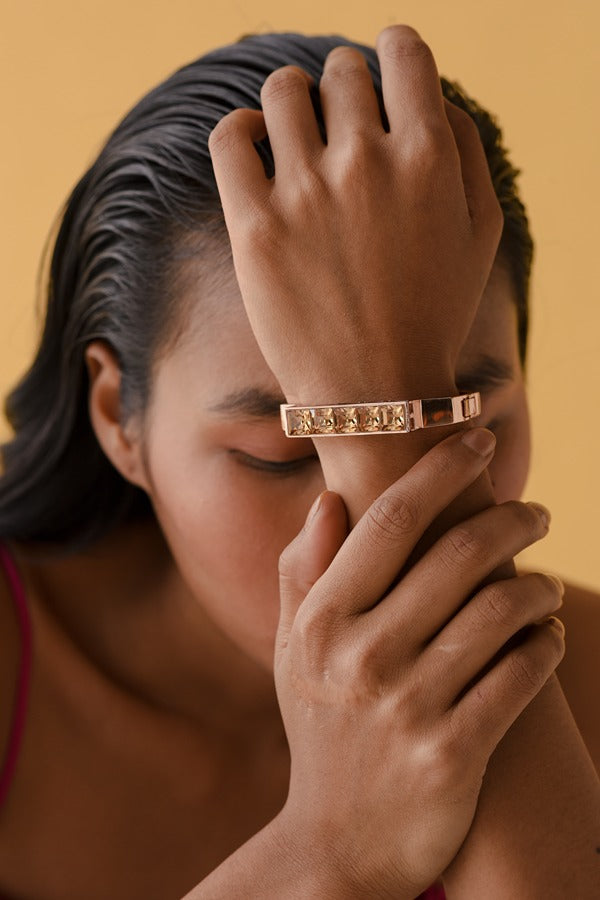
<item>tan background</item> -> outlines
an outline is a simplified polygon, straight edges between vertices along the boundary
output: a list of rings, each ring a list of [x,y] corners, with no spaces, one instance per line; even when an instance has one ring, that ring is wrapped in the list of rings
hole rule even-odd
[[[417,27],[433,48],[441,72],[464,83],[470,92],[499,116],[516,163],[524,170],[521,183],[537,243],[529,382],[533,417],[533,466],[525,497],[544,501],[554,512],[551,535],[526,555],[521,562],[556,571],[573,580],[600,588],[597,512],[600,505],[598,465],[600,374],[600,308],[596,219],[599,211],[598,113],[600,7],[595,0],[571,0],[570,5],[542,0],[445,0],[406,0],[402,2],[338,0],[284,4],[281,0],[223,0],[219,3],[181,0],[2,0],[0,42],[2,214],[0,221],[2,292],[0,300],[0,395],[4,395],[30,357],[37,332],[34,304],[37,265],[47,232],[69,190],[122,114],[149,88],[184,62],[245,32],[281,30],[342,34],[371,45],[381,27],[402,20]],[[0,416],[0,436],[9,432]]]

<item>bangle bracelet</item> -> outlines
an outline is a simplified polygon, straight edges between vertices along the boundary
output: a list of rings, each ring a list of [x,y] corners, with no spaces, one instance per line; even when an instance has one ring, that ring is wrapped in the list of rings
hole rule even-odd
[[[282,427],[287,437],[305,437],[407,433],[418,429],[452,424],[469,420],[480,415],[481,409],[480,392],[475,392],[452,397],[399,401],[384,401],[373,403],[336,404],[313,406],[301,406],[285,404],[280,405]]]

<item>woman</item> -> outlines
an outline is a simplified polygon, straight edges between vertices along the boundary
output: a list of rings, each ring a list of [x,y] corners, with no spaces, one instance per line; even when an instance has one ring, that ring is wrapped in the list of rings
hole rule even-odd
[[[561,604],[561,586],[539,573],[516,578],[509,559],[548,530],[544,508],[517,503],[526,475],[528,431],[522,372],[530,243],[513,176],[490,119],[446,83],[446,94],[478,119],[504,210],[504,227],[480,148],[463,116],[443,101],[430,52],[409,28],[382,31],[368,70],[355,50],[328,52],[344,39],[263,34],[207,55],[149,94],[121,124],[69,200],[53,254],[45,333],[33,367],[6,402],[16,439],[4,448],[0,530],[10,554],[4,565],[18,600],[17,566],[31,618],[33,660],[26,726],[5,798],[1,831],[0,884],[5,897],[177,897],[200,882],[190,896],[415,897],[443,873],[448,896],[522,896],[532,883],[540,897],[560,887],[554,862],[560,853],[576,896],[590,896],[599,861],[590,842],[598,820],[598,779],[552,673],[564,653],[560,628],[547,619]],[[279,403],[338,403],[451,395],[485,389],[483,424],[498,424],[496,454],[482,429],[468,430],[476,448],[462,442],[464,426],[396,434],[289,440],[279,425]],[[13,696],[21,644],[7,584],[1,599],[6,651],[2,682],[7,706]],[[569,784],[546,764],[551,757],[570,767]],[[8,715],[3,724],[12,767],[15,741]],[[561,826],[575,809],[578,817],[567,845]]]

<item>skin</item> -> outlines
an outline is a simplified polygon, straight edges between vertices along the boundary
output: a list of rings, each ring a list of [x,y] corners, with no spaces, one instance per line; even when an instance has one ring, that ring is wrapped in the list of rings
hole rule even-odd
[[[195,317],[200,322],[159,366],[145,423],[135,427],[127,456],[113,452],[113,463],[150,494],[161,528],[182,577],[209,620],[247,657],[271,671],[275,633],[279,614],[277,563],[280,553],[300,530],[313,500],[326,486],[312,440],[288,440],[284,435],[277,415],[251,416],[210,411],[229,395],[253,386],[283,401],[280,387],[261,354],[244,311],[232,270],[221,293],[202,297]],[[509,275],[499,261],[490,279],[458,366],[457,382],[467,384],[481,352],[513,368],[514,379],[489,388],[483,399],[482,425],[491,425],[497,436],[497,449],[489,470],[498,502],[520,498],[527,475],[529,455],[529,425],[525,385],[518,357],[515,310]],[[92,395],[100,407],[101,381],[107,381],[115,364],[101,345],[91,345],[87,353],[97,389]],[[93,417],[100,442],[110,448],[110,423],[98,410]],[[291,465],[284,474],[261,469],[262,459]],[[209,313],[211,332],[201,327]],[[232,360],[242,360],[244,365],[232,366]]]
[[[96,668],[115,680],[140,709],[168,710],[193,727],[214,758],[229,759],[230,748],[255,747],[258,728],[263,738],[243,773],[247,794],[242,800],[249,813],[236,815],[237,833],[228,820],[228,843],[205,847],[202,859],[195,853],[190,871],[197,880],[270,819],[285,798],[288,776],[288,753],[273,689],[271,651],[278,614],[277,557],[302,526],[308,508],[325,483],[318,460],[311,460],[291,475],[277,476],[248,467],[228,451],[234,450],[279,460],[312,455],[312,443],[284,439],[277,419],[226,422],[208,409],[233,390],[255,385],[278,394],[278,385],[260,353],[248,323],[232,271],[217,294],[200,296],[191,289],[197,312],[187,337],[157,368],[151,405],[144,423],[129,423],[125,431],[119,426],[118,399],[119,371],[113,356],[102,344],[89,345],[87,357],[91,378],[90,411],[99,441],[121,472],[150,491],[161,524],[116,531],[99,544],[95,552],[37,566],[20,559],[30,595],[39,598]],[[525,481],[529,434],[525,386],[518,362],[515,313],[510,283],[502,264],[495,266],[461,359],[459,384],[482,350],[515,367],[515,379],[490,390],[484,397],[482,423],[492,425],[497,437],[497,451],[488,468],[499,500],[520,496]],[[172,757],[186,783],[195,766],[185,748]],[[239,764],[238,751],[223,773],[228,782]],[[203,503],[187,503],[191,483],[195,484]],[[147,744],[132,751],[150,757],[155,751]],[[220,805],[209,811],[213,820],[224,814]],[[182,843],[191,826],[181,819]],[[206,328],[208,310],[212,316],[212,340]],[[119,867],[112,865],[114,884],[119,883]],[[185,867],[180,865],[181,884],[186,884]],[[273,510],[279,508],[282,514],[273,525]],[[62,869],[59,853],[52,853],[57,865]],[[193,564],[197,554],[201,555],[202,565]],[[242,624],[226,625],[237,617]],[[265,798],[265,783],[272,787]],[[147,890],[154,889],[151,875]]]
[[[139,534],[119,549],[120,534],[114,534],[85,558],[37,570],[39,594],[54,600],[55,612],[66,630],[76,633],[87,656],[139,698],[178,712],[199,723],[215,765],[224,747],[245,733],[246,747],[253,748],[257,759],[273,758],[258,745],[272,732],[281,761],[285,756],[270,670],[279,603],[275,574],[278,555],[300,528],[311,500],[324,486],[323,471],[310,442],[286,442],[276,420],[224,416],[214,409],[230,391],[258,387],[284,399],[252,336],[232,279],[225,298],[198,298],[197,309],[185,339],[157,368],[152,401],[144,419],[121,426],[119,412],[119,371],[109,350],[99,344],[92,345],[86,354],[91,377],[90,412],[99,441],[117,469],[149,492],[161,530]],[[488,422],[505,434],[492,475],[497,500],[519,495],[525,481],[528,440],[525,394],[516,363],[516,332],[510,285],[500,266],[496,268],[453,376],[460,386],[468,379],[478,385],[476,359],[483,351],[516,372],[513,378],[491,393],[484,407]],[[215,810],[202,806],[202,814],[220,816],[233,847],[238,846],[224,802],[232,779],[225,777]],[[285,453],[304,459],[284,476],[257,467],[256,459],[283,460]],[[265,768],[255,774],[255,796],[235,797],[238,807],[252,810],[265,782]],[[420,883],[428,884],[425,875],[439,872],[439,858],[423,860]],[[250,857],[250,884],[255,884],[255,858]],[[538,613],[557,608],[546,598]],[[405,801],[409,804],[420,791],[407,790]],[[247,822],[247,834],[254,834],[257,823]],[[285,765],[280,766],[281,786],[285,786]],[[541,536],[540,521],[536,518],[536,538]],[[89,604],[79,602],[84,588]],[[212,328],[203,327],[208,312]],[[141,760],[153,754],[144,747]]]
[[[290,70],[270,74],[260,93],[264,111],[236,110],[221,120],[208,139],[244,303],[259,345],[291,403],[313,398],[370,396],[382,387],[389,396],[443,396],[454,392],[459,356],[488,278],[501,230],[501,217],[473,122],[444,103],[431,53],[413,29],[393,25],[376,39],[390,133],[381,132],[365,62],[339,49],[328,57],[320,83],[328,139],[325,147],[317,140],[302,73]],[[337,859],[353,860],[362,887],[395,871],[384,895],[409,896],[443,865],[431,857],[432,846],[440,839],[449,868],[443,874],[450,896],[528,896],[533,885],[547,897],[567,890],[589,897],[597,886],[597,862],[593,850],[600,807],[600,787],[553,671],[564,651],[543,625],[528,633],[526,653],[540,654],[533,666],[515,660],[500,674],[512,651],[492,670],[492,680],[513,686],[508,695],[485,697],[482,679],[451,709],[450,744],[442,752],[446,772],[458,763],[440,795],[429,798],[438,812],[468,770],[471,789],[477,787],[473,758],[484,745],[496,751],[484,763],[485,777],[478,803],[477,823],[464,842],[467,815],[422,817],[429,802],[418,774],[420,809],[410,805],[410,789],[390,808],[388,792],[416,774],[399,772],[388,785],[381,765],[374,785],[361,766],[366,750],[343,727],[328,733],[327,683],[347,684],[362,697],[363,681],[352,681],[353,669],[336,667],[336,647],[347,660],[350,643],[367,681],[387,663],[384,683],[402,668],[403,649],[413,635],[427,675],[419,682],[419,663],[403,673],[418,691],[441,696],[449,679],[459,689],[451,664],[444,668],[417,624],[422,607],[438,609],[450,589],[449,573],[463,570],[456,562],[494,555],[493,580],[515,574],[510,558],[527,544],[511,544],[519,503],[497,506],[487,473],[444,509],[433,525],[433,540],[455,525],[422,561],[431,579],[399,599],[399,609],[413,608],[410,628],[394,603],[378,602],[384,583],[373,560],[374,544],[347,537],[356,554],[340,553],[305,598],[306,567],[294,546],[282,555],[282,586],[296,582],[293,625],[286,617],[282,590],[285,667],[276,659],[275,676],[293,757],[289,807],[301,817],[307,792],[313,819],[343,817]],[[350,523],[391,550],[417,516],[415,494],[397,502],[382,491],[412,465],[420,466],[422,453],[435,436],[426,431],[388,445],[375,438],[317,442],[327,486],[343,496]],[[274,150],[276,178],[267,182],[251,146],[268,132]],[[493,716],[506,717],[500,745],[487,743],[472,727]],[[506,620],[506,586],[475,594],[468,606],[495,595],[491,620]],[[449,733],[443,717],[418,732],[417,745],[426,750]],[[484,517],[499,525],[477,538],[463,518],[488,506]],[[471,623],[463,620],[459,646],[470,647],[472,676],[480,647]],[[344,591],[363,595],[359,625],[344,613]],[[346,756],[354,760],[333,797],[326,790]],[[408,767],[416,732],[384,717],[383,721],[402,730]],[[532,608],[534,590],[510,606],[510,618]],[[526,708],[514,704],[526,685],[542,689]],[[359,718],[364,731],[384,740],[377,719]],[[374,809],[381,813],[375,851],[368,835]],[[383,649],[381,633],[365,634],[388,611]],[[534,528],[531,507],[520,510],[539,540],[541,515]],[[399,595],[422,567],[421,560],[398,584]],[[322,323],[323,294],[335,331]],[[562,830],[568,816],[575,829],[567,845]],[[556,766],[558,757],[572,776],[567,784]],[[365,254],[362,233],[367,223],[371,252]],[[466,598],[479,581],[472,579],[459,594]],[[223,871],[222,891],[236,883]],[[294,684],[312,685],[299,699]],[[456,714],[465,702],[469,711],[458,724]],[[524,580],[513,579],[510,590],[524,590]],[[281,235],[276,261],[271,250],[276,235]],[[252,871],[252,854],[246,853],[246,879]],[[500,522],[507,510],[514,512],[512,524]],[[428,705],[426,700],[413,706],[417,717]],[[442,477],[436,495],[452,480]],[[368,574],[358,587],[355,572]],[[387,221],[395,225],[393,247]],[[513,728],[505,734],[511,707]],[[332,747],[345,746],[341,760]],[[375,499],[366,520],[358,520]],[[461,754],[469,737],[470,755]]]

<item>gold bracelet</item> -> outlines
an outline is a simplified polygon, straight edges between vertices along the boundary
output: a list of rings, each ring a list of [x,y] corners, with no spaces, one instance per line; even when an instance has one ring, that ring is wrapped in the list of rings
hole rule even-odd
[[[383,401],[375,403],[335,404],[313,406],[303,406],[284,404],[280,406],[282,426],[287,437],[307,437],[407,433],[417,429],[459,423],[479,416],[481,411],[480,392],[475,392],[452,397],[399,401]]]

